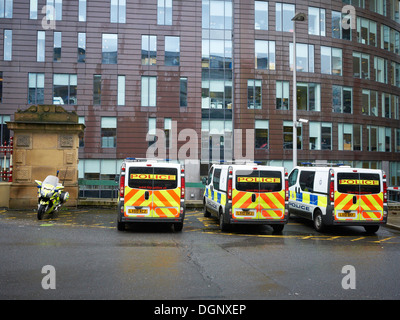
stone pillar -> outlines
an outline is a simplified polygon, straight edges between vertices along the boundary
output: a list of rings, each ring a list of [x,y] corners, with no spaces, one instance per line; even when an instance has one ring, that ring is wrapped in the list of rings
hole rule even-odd
[[[37,208],[37,190],[35,180],[43,181],[48,175],[56,175],[58,169],[60,182],[64,182],[65,190],[69,192],[70,198],[66,204],[68,206],[76,206],[78,197],[78,160],[79,134],[84,132],[85,125],[79,124],[77,114],[73,112],[68,112],[60,106],[50,105],[30,106],[27,110],[15,112],[14,122],[7,122],[8,128],[14,132],[13,180],[10,192],[10,208]]]

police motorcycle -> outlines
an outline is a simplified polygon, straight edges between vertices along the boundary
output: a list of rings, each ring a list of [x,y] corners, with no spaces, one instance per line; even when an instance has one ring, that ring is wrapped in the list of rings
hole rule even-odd
[[[38,190],[38,203],[37,216],[38,220],[42,220],[43,216],[46,214],[52,214],[58,211],[62,204],[64,204],[69,198],[69,192],[63,192],[64,187],[59,181],[58,175],[59,171],[57,171],[57,176],[50,175],[42,182],[38,180],[35,180]]]

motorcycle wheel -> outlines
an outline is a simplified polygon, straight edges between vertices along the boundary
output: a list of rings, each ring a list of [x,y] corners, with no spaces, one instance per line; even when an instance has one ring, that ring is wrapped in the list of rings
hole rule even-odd
[[[37,213],[37,218],[38,220],[42,220],[43,216],[45,212],[46,206],[42,205],[39,205]]]

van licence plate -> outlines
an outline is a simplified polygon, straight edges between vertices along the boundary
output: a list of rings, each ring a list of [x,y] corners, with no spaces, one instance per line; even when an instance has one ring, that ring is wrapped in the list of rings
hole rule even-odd
[[[147,209],[128,209],[128,213],[131,214],[147,214]]]
[[[237,216],[253,216],[253,212],[251,211],[236,211],[235,214]]]
[[[338,216],[341,218],[352,218],[356,217],[356,213],[354,212],[339,212]]]

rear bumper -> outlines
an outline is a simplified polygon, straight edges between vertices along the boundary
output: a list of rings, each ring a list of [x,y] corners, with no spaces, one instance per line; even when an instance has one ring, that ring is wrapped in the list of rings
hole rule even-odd
[[[232,224],[245,224],[252,225],[250,224],[257,225],[263,225],[282,224],[286,224],[288,221],[288,219],[236,219],[230,218],[229,223]]]
[[[164,218],[154,217],[126,217],[124,214],[124,203],[123,201],[119,201],[117,207],[117,213],[118,219],[117,217],[118,222],[131,223],[141,222],[154,223],[182,223],[184,222],[185,214],[186,210],[184,202],[181,202],[181,208],[183,208],[183,212],[181,213],[179,217]]]

